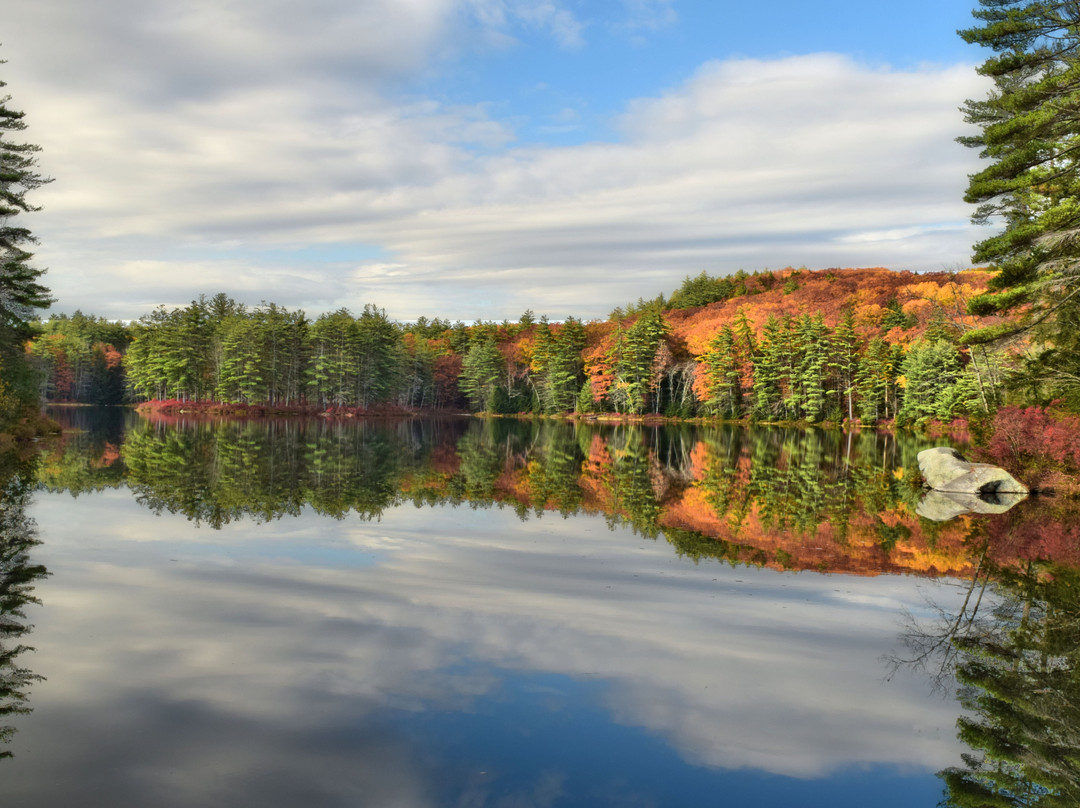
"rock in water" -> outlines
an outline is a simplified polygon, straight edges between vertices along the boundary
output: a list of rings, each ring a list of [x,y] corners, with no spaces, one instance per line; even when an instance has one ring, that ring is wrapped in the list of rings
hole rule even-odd
[[[937,447],[919,452],[918,461],[926,486],[936,491],[984,495],[999,494],[1028,494],[1028,489],[1003,469],[994,465],[968,462],[956,449],[948,447]]]

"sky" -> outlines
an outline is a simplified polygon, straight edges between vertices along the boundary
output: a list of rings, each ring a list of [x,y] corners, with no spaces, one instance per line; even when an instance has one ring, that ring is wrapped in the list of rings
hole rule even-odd
[[[40,144],[39,169],[55,179],[30,199],[43,208],[20,221],[40,239],[34,257],[56,299],[52,311],[130,319],[221,291],[250,306],[265,301],[317,314],[374,303],[395,319],[515,320],[527,309],[553,318],[604,318],[615,306],[673,291],[687,275],[800,267],[883,266],[898,270],[935,271],[968,266],[972,244],[990,233],[971,224],[963,189],[980,160],[954,139],[970,131],[959,110],[965,99],[984,97],[989,86],[974,68],[987,56],[955,35],[972,24],[973,0],[915,0],[887,5],[854,0],[775,0],[769,4],[724,0],[272,0],[37,0],[0,6],[0,78],[29,126],[18,141]]]

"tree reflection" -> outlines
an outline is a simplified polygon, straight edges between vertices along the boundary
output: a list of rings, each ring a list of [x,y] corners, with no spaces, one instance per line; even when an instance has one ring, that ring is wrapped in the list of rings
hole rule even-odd
[[[912,669],[929,678],[933,690],[944,694],[955,682],[955,671],[960,654],[959,647],[960,640],[978,636],[980,632],[986,632],[991,617],[981,608],[991,582],[992,563],[988,560],[988,544],[984,541],[978,553],[973,572],[967,580],[958,580],[956,585],[962,587],[962,598],[958,607],[946,608],[929,598],[926,605],[935,617],[928,619],[919,619],[905,609],[902,617],[904,628],[900,636],[903,650],[886,656],[889,680],[901,668]]]
[[[135,414],[128,409],[116,407],[50,407],[48,414],[62,425],[63,432],[60,440],[52,441],[41,460],[38,475],[38,482],[49,491],[67,491],[75,495],[117,488],[123,485],[124,466],[120,458],[120,450],[126,429],[135,421]]]
[[[109,485],[127,485],[140,503],[156,512],[180,513],[200,525],[218,528],[239,519],[272,520],[310,510],[337,518],[377,519],[389,508],[412,502],[417,507],[444,504],[511,508],[524,520],[550,513],[602,515],[610,525],[624,524],[643,537],[668,541],[678,553],[702,560],[864,574],[891,572],[967,575],[972,567],[964,524],[933,524],[914,515],[919,491],[913,483],[918,442],[893,435],[786,429],[750,430],[730,425],[714,428],[503,419],[400,420],[347,422],[300,418],[244,421],[171,418],[167,420],[137,419],[122,435],[103,440],[92,430],[71,432],[63,446],[46,455],[41,480],[50,490],[88,491]]]
[[[603,516],[694,560],[870,575],[899,572],[951,577],[961,591],[948,608],[930,603],[930,617],[908,616],[900,651],[888,660],[891,674],[901,667],[916,669],[944,690],[957,685],[966,714],[959,721],[959,736],[971,749],[960,765],[941,772],[950,806],[1054,806],[1080,804],[1080,503],[1052,500],[1025,502],[1002,515],[964,514],[946,523],[920,518],[916,454],[926,445],[896,435],[805,430],[684,427],[482,419],[340,422],[296,419],[276,421],[139,421],[122,440],[122,480],[146,507],[177,513],[215,528],[239,518],[276,519],[308,509],[337,518],[377,519],[391,506],[445,504],[511,508],[524,519],[581,513]],[[3,528],[3,710],[18,712],[34,675],[14,665],[26,627],[22,610],[44,569],[29,564],[27,551],[36,541],[23,513],[26,478],[15,474],[7,484]],[[84,470],[97,467],[78,452],[106,453],[113,444],[87,435],[45,461],[58,467],[44,477],[54,487],[69,479],[74,493],[85,489],[86,475],[65,472],[65,463]]]
[[[976,566],[957,605],[949,609],[932,604],[935,616],[924,620],[909,619],[901,639],[905,650],[888,661],[893,670],[907,665],[929,676],[936,687],[956,686],[959,700],[966,712],[957,721],[958,737],[971,751],[962,755],[962,764],[938,773],[946,787],[946,805],[967,808],[998,806],[1072,806],[1080,804],[1080,568],[1071,557],[1049,558],[1044,554],[1062,531],[1069,533],[1080,520],[1078,502],[1031,502],[1009,513],[970,519],[969,541],[979,551]],[[1048,513],[1066,521],[1061,526],[1046,518]],[[1047,534],[1034,541],[1033,532]]]
[[[0,459],[0,744],[8,744],[15,730],[14,726],[7,723],[13,715],[29,712],[28,694],[31,683],[42,678],[20,664],[22,654],[31,648],[22,642],[31,629],[26,617],[25,608],[28,604],[40,602],[33,595],[34,583],[48,574],[43,566],[31,563],[30,550],[37,545],[35,522],[25,514],[31,495],[35,469],[11,459]],[[10,750],[0,746],[0,757],[11,757]]]
[[[942,771],[950,804],[958,806],[1074,806],[1080,803],[1080,618],[1080,573],[1075,568],[1032,562],[1018,569],[1001,570],[995,589],[999,596],[993,610],[993,619],[987,630],[959,635],[953,641],[958,653],[956,669],[961,704],[971,713],[958,719],[959,737],[973,752],[964,756],[965,766]]]
[[[366,519],[378,518],[386,508],[401,502],[404,480],[425,467],[439,447],[459,436],[462,428],[453,422],[331,423],[315,420],[284,419],[279,421],[195,421],[179,424],[144,421],[127,433],[122,452],[127,471],[127,483],[140,503],[157,512],[182,513],[195,522],[216,528],[245,517],[265,521],[298,514],[304,506],[338,519],[352,513]]]
[[[47,455],[42,480],[47,487],[77,493],[108,484],[125,484],[142,504],[158,512],[180,513],[198,524],[217,528],[239,519],[272,520],[310,510],[337,518],[375,519],[400,504],[512,508],[523,520],[551,514],[596,514],[652,540],[666,540],[681,555],[730,563],[872,575],[899,571],[970,578],[979,575],[979,543],[971,537],[972,516],[940,523],[920,518],[917,452],[926,446],[909,436],[815,430],[680,426],[496,419],[397,420],[346,422],[303,418],[241,421],[139,420],[114,442],[75,432],[64,449]],[[1080,553],[1080,534],[1042,518],[995,543],[1011,558],[1037,545],[1047,558]]]

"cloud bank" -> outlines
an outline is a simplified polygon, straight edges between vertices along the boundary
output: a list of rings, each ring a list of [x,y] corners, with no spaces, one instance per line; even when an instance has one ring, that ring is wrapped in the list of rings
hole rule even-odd
[[[566,145],[522,141],[520,121],[499,113],[498,99],[459,102],[432,90],[440,71],[454,70],[466,53],[492,53],[521,46],[523,31],[540,32],[557,49],[587,48],[591,21],[556,2],[416,0],[357,4],[327,0],[303,15],[289,2],[232,4],[107,1],[104,9],[61,0],[48,0],[4,12],[15,31],[4,72],[17,106],[28,112],[29,136],[44,147],[40,164],[58,180],[38,194],[46,210],[27,222],[43,240],[38,255],[62,310],[82,309],[114,317],[135,318],[159,303],[183,305],[199,293],[225,291],[250,304],[266,299],[313,313],[376,302],[395,317],[516,318],[526,307],[547,315],[597,317],[629,299],[671,291],[686,274],[800,266],[876,266],[929,271],[964,263],[978,234],[960,197],[976,157],[953,141],[965,128],[957,107],[986,90],[970,65],[932,65],[901,71],[829,53],[712,61],[660,95],[626,99],[607,136]],[[627,1],[607,24],[635,36],[674,23],[672,3]]]

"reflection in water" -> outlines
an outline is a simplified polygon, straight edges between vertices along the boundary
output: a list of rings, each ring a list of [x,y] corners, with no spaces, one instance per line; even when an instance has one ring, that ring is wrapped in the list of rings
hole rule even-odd
[[[991,619],[983,621],[981,630],[964,632],[954,639],[959,656],[956,672],[961,702],[970,713],[958,719],[959,737],[973,752],[964,756],[965,767],[947,769],[940,774],[947,787],[950,805],[1073,806],[1080,804],[1080,574],[1075,568],[1030,564],[1023,568],[999,571],[996,588],[998,596]]]
[[[948,492],[931,489],[926,491],[917,508],[918,516],[935,521],[948,521],[966,513],[985,514],[999,514],[1004,513],[1027,498],[1027,494],[1008,492],[970,493]]]
[[[943,787],[933,773],[960,760],[951,701],[926,697],[925,681],[900,668],[924,665],[950,691],[957,671],[971,715],[960,739],[981,756],[941,775],[956,805],[976,804],[1013,774],[1010,794],[1071,794],[1041,770],[1072,741],[1050,747],[1031,713],[1000,719],[1001,680],[1022,670],[1040,711],[1070,697],[1067,623],[1039,631],[1073,607],[1050,604],[1051,571],[1071,593],[1073,578],[1053,571],[1076,559],[1080,522],[1064,503],[1025,503],[1006,514],[933,522],[915,514],[920,492],[910,471],[921,445],[891,436],[788,430],[700,429],[458,419],[338,425],[323,421],[134,423],[121,440],[79,433],[47,457],[40,476],[50,504],[43,513],[53,624],[37,660],[50,678],[34,699],[53,698],[20,732],[89,778],[125,760],[98,793],[127,794],[129,804],[226,804],[242,793],[269,805],[552,805],[695,804],[721,793],[736,805],[935,805]],[[74,794],[35,760],[9,789],[27,805],[70,805]],[[886,686],[881,665],[904,607],[912,615],[908,643]],[[999,747],[1013,737],[1044,745],[1038,760]],[[95,731],[104,715],[117,730],[104,740]],[[858,575],[778,574],[783,569]]]
[[[956,755],[949,711],[919,681],[900,677],[884,688],[877,657],[889,648],[898,604],[917,604],[922,578],[826,576],[692,562],[599,516],[520,521],[513,509],[402,505],[384,512],[381,522],[302,515],[260,524],[246,518],[210,531],[179,517],[157,516],[119,493],[86,497],[49,496],[40,518],[50,554],[49,624],[38,628],[39,661],[50,682],[37,693],[36,722],[19,733],[79,778],[109,771],[104,793],[134,795],[117,804],[167,806],[244,803],[235,795],[259,795],[263,805],[528,805],[540,783],[561,783],[557,805],[707,805],[718,793],[741,805],[907,806],[936,804],[941,788],[933,773]],[[48,779],[49,762],[34,760],[9,794],[16,805],[71,805],[71,788]],[[111,728],[104,738],[94,729],[104,720]]]
[[[948,522],[926,517],[915,457],[925,445],[912,436],[820,430],[619,426],[465,419],[344,423],[313,419],[257,421],[135,421],[122,441],[82,432],[47,458],[42,478],[46,488],[76,493],[125,484],[142,504],[158,513],[181,513],[198,524],[217,528],[246,517],[265,522],[308,509],[336,518],[376,519],[388,509],[405,503],[511,507],[524,519],[549,512],[602,514],[612,523],[629,524],[641,536],[666,539],[680,555],[779,568],[867,574],[898,572],[969,577],[974,570],[968,534],[983,516],[969,508]],[[1065,532],[1070,516],[1056,517],[1038,505],[1021,504],[1026,533],[1043,537],[1032,548],[1007,540],[1005,552],[1067,561],[1080,553],[1063,540],[1051,549],[1046,541]]]
[[[941,770],[949,806],[1074,806],[1080,804],[1080,569],[1074,564],[1048,560],[1042,550],[1080,539],[1080,522],[1071,503],[1044,502],[1043,507],[1055,517],[1033,525],[1015,512],[971,523],[969,542],[979,558],[962,602],[948,606],[937,606],[935,619],[910,619],[903,639],[907,654],[892,657],[893,668],[907,665],[924,670],[938,687],[956,682],[958,700],[967,712],[958,719],[958,737],[970,750],[962,755],[963,765]],[[1043,535],[1033,542],[1032,531],[1049,526],[1057,529],[1057,535]]]
[[[31,563],[29,550],[38,544],[34,521],[26,515],[35,471],[25,465],[0,459],[0,722],[6,722],[14,715],[29,712],[28,693],[30,685],[41,678],[22,665],[21,655],[30,648],[22,643],[31,628],[24,609],[28,604],[40,602],[33,595],[34,583],[48,574],[43,566]],[[0,723],[0,744],[8,744],[16,728],[8,723]],[[0,757],[11,757],[11,751],[0,745]]]
[[[350,514],[376,520],[386,509],[405,503],[511,507],[524,519],[548,512],[602,514],[612,523],[628,523],[642,536],[666,539],[680,554],[789,569],[810,569],[867,574],[908,571],[929,574],[968,574],[971,568],[963,543],[968,524],[932,525],[914,514],[918,495],[915,456],[923,446],[912,438],[873,433],[846,434],[819,430],[617,426],[471,419],[336,423],[315,419],[240,422],[174,421],[137,421],[127,433],[121,450],[109,440],[99,447],[60,448],[47,459],[43,482],[50,490],[96,490],[123,482],[143,505],[157,512],[181,513],[197,523],[217,528],[247,516],[263,522],[299,513],[304,507],[338,519]],[[86,450],[101,452],[88,463]]]

